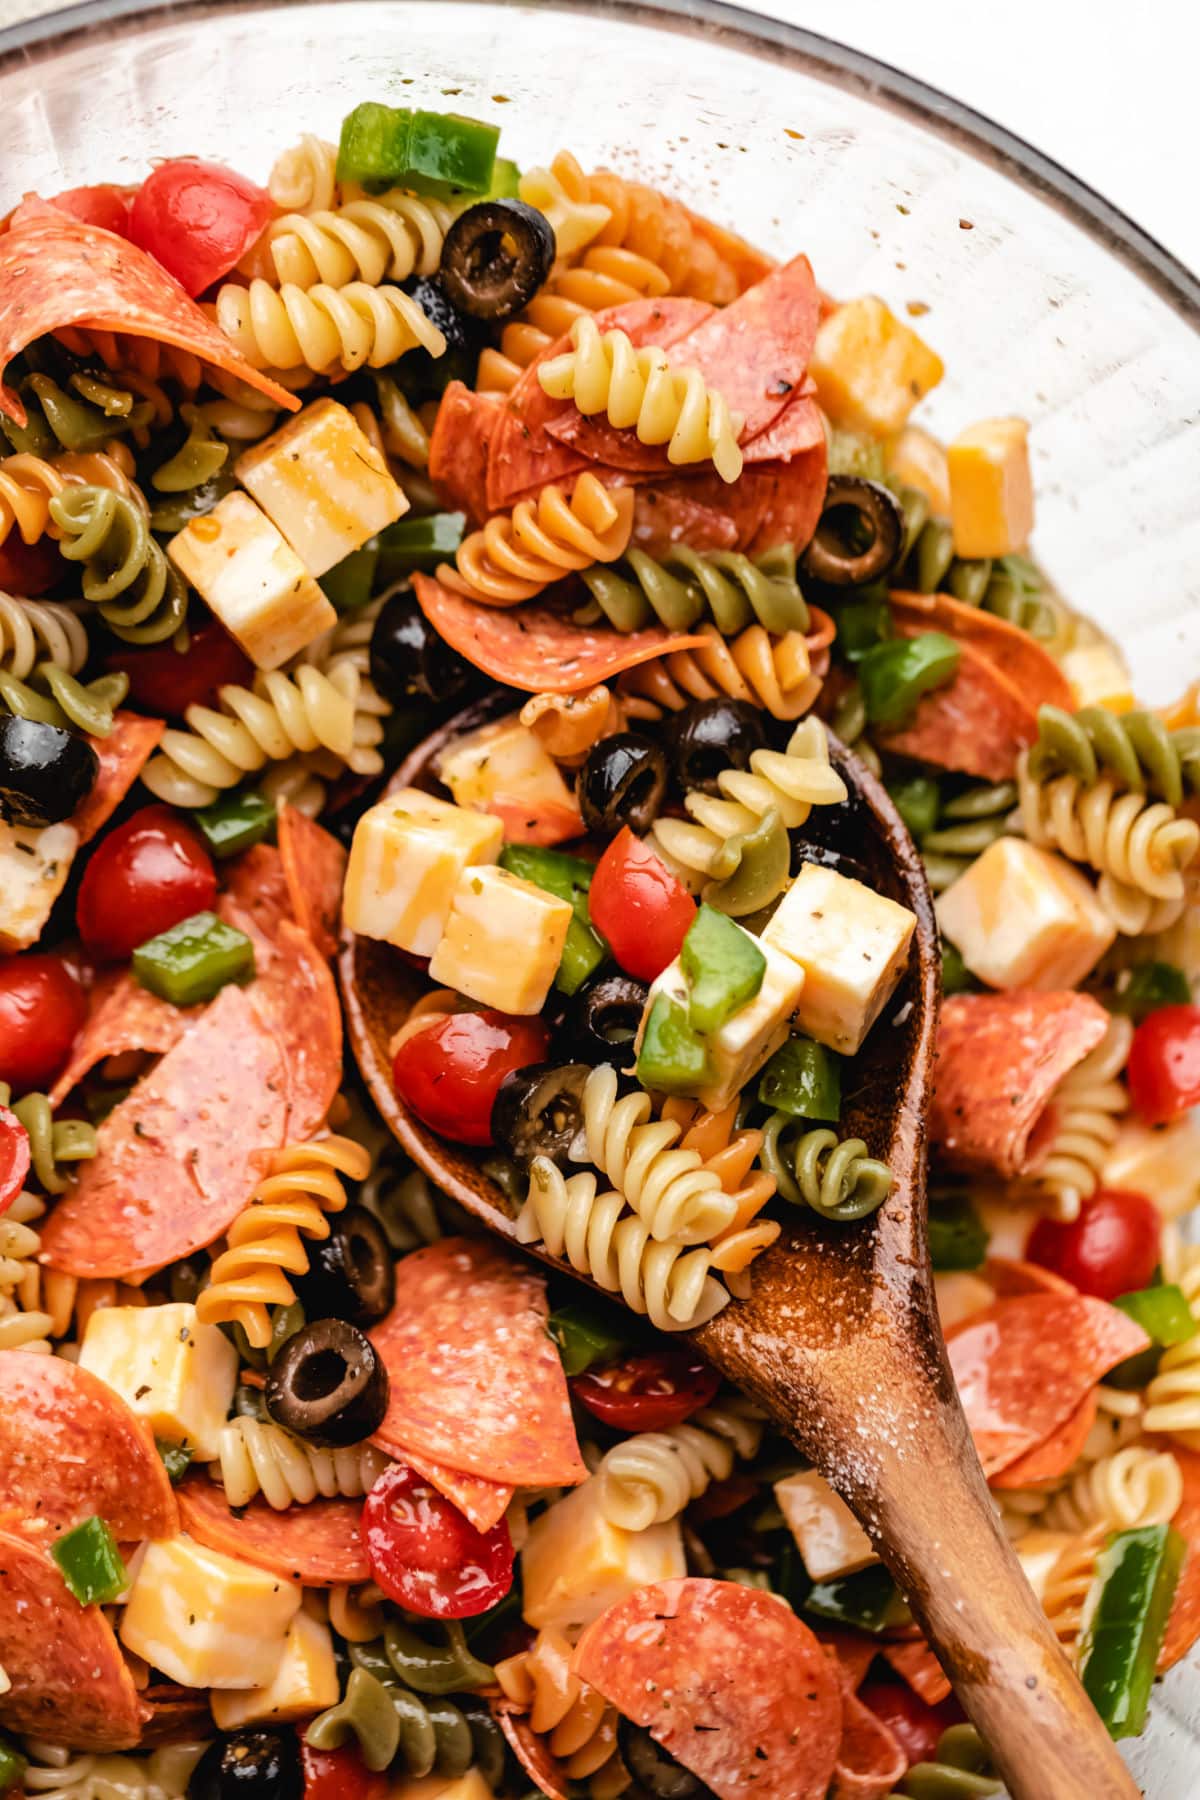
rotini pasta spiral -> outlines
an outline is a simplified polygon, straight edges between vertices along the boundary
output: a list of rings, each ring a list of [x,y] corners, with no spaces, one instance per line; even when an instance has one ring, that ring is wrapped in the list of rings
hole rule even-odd
[[[640,443],[667,446],[668,461],[679,466],[711,460],[722,480],[732,483],[741,473],[743,459],[737,441],[741,425],[718,390],[709,387],[696,368],[671,366],[666,350],[651,345],[636,350],[626,333],[618,328],[601,331],[590,314],[583,314],[570,329],[571,350],[540,365],[538,376],[542,389],[553,398],[572,399],[585,417],[603,413],[615,429],[634,429]]]
[[[865,1142],[857,1138],[841,1139],[829,1128],[806,1128],[804,1123],[782,1113],[774,1113],[764,1128],[761,1158],[764,1168],[774,1176],[779,1194],[792,1204],[804,1204],[825,1218],[843,1223],[865,1217],[883,1204],[891,1190],[892,1174],[887,1164],[870,1156]]]
[[[8,1084],[0,1081],[0,1106],[9,1106],[28,1134],[33,1177],[46,1193],[57,1195],[65,1191],[68,1181],[60,1165],[90,1159],[97,1154],[96,1128],[82,1120],[55,1120],[46,1093],[32,1092],[13,1102]]]
[[[40,1354],[51,1354],[52,1348],[49,1338],[52,1322],[49,1314],[38,1305],[39,1268],[36,1259],[40,1250],[40,1237],[31,1224],[45,1212],[44,1201],[27,1191],[18,1195],[0,1220],[0,1349],[18,1349]]]
[[[530,1647],[496,1664],[495,1675],[504,1696],[527,1713],[530,1729],[545,1740],[550,1754],[563,1763],[566,1776],[570,1781],[588,1781],[592,1800],[612,1800],[628,1786],[630,1778],[621,1764],[616,1741],[617,1710],[596,1691],[571,1672],[571,1645],[560,1632],[548,1629],[540,1631]]]
[[[757,1454],[763,1431],[762,1415],[752,1403],[731,1394],[664,1431],[639,1433],[615,1445],[604,1456],[598,1474],[602,1510],[613,1524],[625,1530],[640,1531],[673,1518],[708,1489],[711,1483],[729,1478],[736,1460],[750,1461]]]
[[[336,176],[337,146],[306,132],[297,145],[282,153],[275,161],[268,180],[268,190],[274,203],[284,212],[326,210],[335,204],[338,192]]]
[[[554,231],[557,257],[562,261],[571,259],[584,249],[612,219],[609,207],[590,198],[590,183],[577,161],[568,153],[560,153],[549,167],[534,167],[524,172],[519,179],[518,194],[524,203],[541,211],[549,220]]]
[[[26,1739],[28,1762],[21,1784],[29,1800],[113,1800],[183,1800],[196,1764],[207,1745],[202,1742],[169,1744],[144,1754],[110,1755],[85,1754],[35,1739]]]
[[[50,515],[62,534],[59,548],[64,557],[83,564],[82,585],[85,598],[96,605],[109,628],[125,641],[137,644],[159,643],[174,635],[186,616],[187,586],[150,533],[144,511],[130,497],[91,484],[66,488],[50,502]]]
[[[385,1618],[382,1593],[373,1582],[360,1586],[339,1585],[329,1589],[305,1589],[303,1604],[306,1611],[321,1622],[326,1623],[348,1644],[370,1643],[383,1633]]]
[[[1029,751],[1028,764],[1031,779],[1043,783],[1057,775],[1072,775],[1085,788],[1110,775],[1115,786],[1132,793],[1150,794],[1175,808],[1181,805],[1186,794],[1200,792],[1200,729],[1186,728],[1169,732],[1159,716],[1142,710],[1119,715],[1099,706],[1086,707],[1073,714],[1051,705],[1041,705],[1038,714],[1038,739]]]
[[[297,1438],[277,1424],[239,1416],[222,1428],[219,1441],[219,1475],[230,1506],[243,1507],[260,1491],[270,1506],[280,1511],[295,1503],[305,1504],[318,1497],[358,1497],[368,1492],[390,1459],[366,1443],[335,1450],[317,1448]]]
[[[381,1643],[350,1646],[352,1668],[341,1703],[319,1716],[308,1729],[306,1740],[316,1748],[335,1748],[355,1735],[368,1768],[379,1771],[393,1764],[414,1778],[436,1772],[454,1780],[476,1765],[490,1786],[498,1781],[504,1766],[503,1740],[485,1705],[449,1697],[449,1688],[436,1687],[418,1694],[397,1672],[392,1655],[392,1630]],[[463,1646],[445,1659],[448,1668],[460,1671],[460,1685],[484,1684],[493,1672],[473,1659]]]
[[[550,756],[563,767],[574,768],[580,766],[595,743],[624,728],[625,708],[603,684],[576,693],[564,694],[549,692],[533,695],[523,705],[519,716],[521,724],[534,733]]]
[[[578,317],[637,299],[665,295],[670,285],[664,272],[644,257],[618,247],[592,247],[575,266],[556,265],[540,291],[517,317],[503,327],[499,348],[487,347],[480,354],[475,383],[480,392],[510,392],[524,369],[560,338],[567,337]]]
[[[228,283],[219,290],[214,309],[216,323],[239,352],[256,368],[289,371],[304,367],[317,373],[388,365],[418,346],[438,358],[446,351],[445,338],[414,299],[395,286],[374,287],[360,281],[336,288],[321,283],[305,290],[290,283],[278,289],[258,279],[247,288]]]
[[[348,1202],[339,1174],[359,1181],[370,1170],[369,1154],[349,1139],[333,1136],[286,1147],[275,1156],[270,1172],[227,1234],[227,1247],[213,1262],[210,1285],[197,1296],[197,1314],[204,1323],[239,1322],[252,1348],[263,1348],[271,1341],[270,1307],[291,1305],[296,1296],[287,1274],[305,1274],[310,1263],[301,1238],[320,1239],[329,1236],[328,1212],[340,1212]]]
[[[994,840],[1004,834],[1009,816],[1017,800],[1016,786],[1009,781],[993,784],[975,784],[941,804],[937,826],[920,838],[920,848],[930,886],[934,892],[941,892],[951,885]]]
[[[1003,1783],[994,1777],[989,1755],[974,1727],[966,1723],[950,1726],[940,1737],[932,1762],[919,1762],[912,1765],[903,1779],[898,1792],[909,1800],[985,1800],[1002,1792]]]
[[[679,545],[661,562],[635,546],[626,553],[624,568],[587,569],[581,576],[602,614],[620,632],[631,632],[657,622],[675,631],[689,630],[701,619],[710,615],[722,637],[731,637],[755,623],[773,633],[806,633],[812,620],[796,579],[794,549],[783,545],[754,559],[737,552],[718,551],[701,554]]]
[[[129,684],[128,675],[116,672],[99,676],[86,685],[50,662],[36,666],[31,683],[22,682],[0,669],[0,701],[13,715],[61,727],[71,726],[92,736],[105,737],[112,731],[115,709],[125,697]]]
[[[643,1221],[655,1242],[688,1245],[711,1242],[732,1223],[736,1207],[717,1174],[706,1167],[698,1150],[679,1148],[680,1125],[672,1120],[653,1120],[650,1098],[641,1088],[619,1099],[616,1071],[611,1064],[600,1064],[590,1071],[583,1089],[583,1120],[589,1159]]]
[[[337,290],[356,280],[372,286],[436,273],[445,236],[456,210],[445,201],[417,197],[397,190],[376,198],[355,199],[331,209],[290,212],[272,221],[255,247],[245,272],[284,285],[307,289],[320,283]]]
[[[47,373],[31,374],[16,383],[27,411],[27,423],[22,427],[5,418],[1,425],[4,436],[16,451],[45,459],[61,451],[85,453],[100,451],[115,435],[127,430],[139,437],[154,418],[153,402],[136,400],[128,388],[118,388],[85,374],[74,374],[66,388]]]
[[[351,410],[361,430],[387,464],[394,457],[408,468],[421,471],[428,468],[430,438],[420,414],[412,408],[394,380],[385,374],[374,372],[378,413],[364,401],[354,402]]]
[[[915,488],[904,485],[898,492],[907,522],[903,568],[894,585],[928,593],[942,591],[970,606],[977,606],[1021,628],[1048,644],[1062,634],[1064,609],[1050,593],[1040,571],[1024,557],[1008,556],[995,559],[966,559],[955,556],[951,523],[930,517],[929,499]]]
[[[38,664],[50,663],[69,675],[77,674],[87,660],[89,649],[86,628],[77,608],[70,604],[21,599],[0,592],[0,670],[19,680],[25,680]]]
[[[1129,1106],[1128,1093],[1118,1078],[1126,1065],[1133,1036],[1132,1020],[1115,1014],[1110,1020],[1104,1039],[1058,1086],[1052,1100],[1054,1134],[1046,1159],[1037,1170],[1036,1185],[1053,1199],[1055,1216],[1065,1221],[1078,1217],[1081,1202],[1095,1191],[1105,1162],[1118,1136],[1119,1119]]]
[[[1168,1522],[1178,1509],[1183,1497],[1183,1480],[1178,1463],[1170,1451],[1160,1451],[1138,1443],[1104,1457],[1080,1469],[1065,1487],[1051,1498],[1039,1522],[1052,1530],[1082,1533],[1101,1525],[1111,1532]]]
[[[393,711],[392,704],[379,693],[370,675],[370,645],[376,622],[383,607],[385,597],[381,596],[366,606],[343,615],[333,627],[305,649],[291,667],[291,674],[300,666],[312,666],[332,680],[339,669],[351,668],[357,677],[352,748],[346,758],[346,765],[353,773],[374,776],[383,770],[383,759],[378,747],[384,736],[383,720]]]
[[[714,1265],[726,1274],[731,1291],[743,1298],[748,1292],[748,1266],[755,1256],[778,1238],[781,1228],[777,1222],[759,1217],[776,1192],[776,1183],[770,1173],[756,1165],[764,1137],[760,1130],[737,1127],[738,1102],[733,1102],[718,1112],[701,1110],[696,1102],[670,1096],[663,1104],[662,1119],[679,1122],[683,1133],[678,1147],[698,1152],[708,1170],[717,1176],[736,1209],[729,1224],[713,1241]]]
[[[510,606],[531,598],[572,571],[582,570],[598,562],[611,562],[624,553],[632,530],[635,497],[632,488],[609,489],[591,472],[582,474],[569,497],[558,484],[547,484],[535,498],[520,501],[510,514],[498,514],[464,540],[456,553],[455,565],[441,564],[436,572],[440,583],[487,605]]]
[[[1143,1418],[1144,1430],[1170,1436],[1189,1450],[1200,1452],[1200,1328],[1182,1343],[1168,1347],[1162,1354],[1156,1374],[1145,1391],[1146,1408]],[[1180,1286],[1195,1318],[1200,1320],[1200,1246],[1183,1243],[1176,1226],[1164,1228],[1161,1257],[1163,1280]]]
[[[760,625],[751,625],[728,642],[715,624],[707,623],[697,628],[706,641],[701,647],[677,651],[627,670],[618,679],[618,692],[631,717],[657,719],[666,711],[679,711],[695,700],[713,699],[722,694],[761,708],[775,718],[791,722],[809,713],[820,694],[828,659],[823,647],[813,662],[813,639],[797,629],[773,635]]]

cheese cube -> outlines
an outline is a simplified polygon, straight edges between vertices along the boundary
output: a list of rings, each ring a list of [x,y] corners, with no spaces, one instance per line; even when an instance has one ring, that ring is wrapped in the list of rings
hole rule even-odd
[[[559,768],[535,733],[514,717],[484,727],[452,743],[439,760],[438,775],[460,806],[474,807],[502,818],[508,838],[524,843],[555,844],[580,835],[584,829],[579,807]]]
[[[256,1689],[271,1684],[280,1664],[288,1629],[301,1604],[302,1588],[268,1572],[198,1544],[185,1535],[149,1543],[121,1619],[119,1634],[123,1644],[173,1681],[193,1688]]]
[[[945,370],[941,359],[876,296],[864,296],[839,306],[820,324],[807,371],[817,384],[819,403],[835,425],[862,430],[888,437],[902,429],[916,403],[940,381]]]
[[[504,841],[501,821],[410,788],[383,800],[364,813],[356,826],[344,885],[343,917],[350,930],[384,941],[413,954],[430,957],[440,943],[460,876],[466,868],[495,862]]]
[[[573,910],[570,903],[496,866],[465,868],[458,879],[444,933],[430,961],[430,978],[486,1005],[517,1016],[540,1012],[557,972]]]
[[[951,513],[955,553],[964,558],[999,557],[1021,549],[1029,539],[1034,517],[1033,487],[1028,452],[1028,424],[1016,416],[982,421],[963,432],[948,446],[947,457],[951,495]]]
[[[950,516],[951,502],[946,452],[944,446],[929,433],[916,426],[908,425],[887,449],[887,471],[898,483],[915,488],[925,496],[935,517],[946,518]]]
[[[0,819],[0,952],[19,952],[37,942],[54,905],[65,886],[79,842],[76,829],[67,822],[40,828],[12,825]]]
[[[522,1558],[525,1620],[536,1629],[557,1629],[572,1637],[605,1610],[641,1586],[686,1575],[686,1563],[678,1517],[634,1533],[609,1523],[601,1503],[601,1484],[594,1477],[550,1506],[531,1526]]]
[[[1151,1198],[1165,1220],[1179,1219],[1200,1202],[1200,1120],[1194,1111],[1163,1127],[1151,1127],[1131,1118],[1123,1120],[1101,1171],[1100,1186],[1107,1189],[1141,1192]]]
[[[152,1307],[113,1307],[96,1310],[89,1319],[78,1363],[112,1387],[139,1416],[147,1420],[155,1436],[189,1449],[196,1460],[207,1461],[218,1457],[220,1433],[228,1417],[237,1379],[238,1359],[234,1346],[217,1326],[198,1322],[194,1304],[170,1303]]]
[[[1018,838],[1002,835],[938,898],[935,909],[941,931],[955,945],[968,969],[989,986],[1005,990],[1023,988],[1050,991],[1074,987],[1085,978],[1112,943],[1117,933],[1086,877],[1063,857]]]
[[[254,1724],[302,1719],[337,1703],[340,1691],[332,1638],[328,1627],[300,1610],[289,1624],[279,1663],[271,1680],[265,1685],[245,1690],[218,1691],[212,1695],[211,1708],[215,1722],[221,1731],[230,1731]]]
[[[763,948],[769,943],[797,963],[807,975],[794,1016],[799,1029],[841,1054],[855,1054],[897,986],[906,964],[917,919],[907,908],[834,870],[806,862],[761,935]]]
[[[1135,704],[1127,668],[1119,652],[1106,642],[1076,646],[1065,652],[1061,659],[1061,669],[1073,688],[1077,708],[1100,705],[1115,713],[1122,713],[1132,710]]]
[[[789,1035],[791,1019],[797,1008],[805,980],[804,972],[792,959],[765,941],[755,940],[767,963],[759,993],[704,1039],[714,1074],[713,1084],[697,1092],[696,1097],[707,1110],[717,1111],[729,1104],[756,1075]],[[678,958],[663,971],[650,988],[635,1048],[639,1047],[649,1013],[660,993],[670,995],[687,1005],[688,985]]]
[[[380,452],[371,444],[346,406],[324,397],[305,407],[275,432],[242,453],[235,465],[235,474],[290,545],[312,576],[321,576],[408,510],[408,500],[392,477]]]
[[[799,1550],[808,1576],[816,1582],[850,1574],[879,1561],[869,1539],[847,1506],[820,1474],[813,1470],[792,1475],[773,1484],[776,1499]]]
[[[208,604],[212,612],[260,670],[272,670],[291,659],[336,622],[337,613],[308,570],[271,521],[247,495],[236,490],[224,496],[213,510],[189,522],[166,546],[170,558]]]

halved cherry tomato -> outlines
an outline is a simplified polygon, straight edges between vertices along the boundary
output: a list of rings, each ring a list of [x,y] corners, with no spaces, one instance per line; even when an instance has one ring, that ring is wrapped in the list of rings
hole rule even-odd
[[[397,1096],[425,1123],[441,1135],[461,1143],[483,1146],[491,1143],[491,1113],[496,1094],[504,1078],[514,1070],[545,1061],[549,1045],[549,1030],[540,1018],[511,1016],[492,1010],[433,1016],[431,1023],[405,1040],[395,1054],[392,1077]]]
[[[114,960],[128,956],[139,945],[193,914],[212,908],[218,887],[213,864],[199,833],[170,807],[158,805],[142,809],[103,839],[87,866],[77,899],[76,917],[80,935],[88,949],[101,959]]]
[[[570,1378],[572,1396],[605,1423],[626,1431],[660,1431],[679,1423],[712,1400],[720,1384],[719,1373],[690,1350],[667,1348],[620,1359]]]
[[[729,1517],[762,1493],[761,1483],[752,1476],[736,1473],[725,1479],[713,1482],[706,1491],[690,1503],[688,1510],[688,1520],[695,1522],[713,1521]]]
[[[610,843],[596,866],[589,892],[589,914],[598,931],[607,939],[617,961],[626,972],[646,982],[652,981],[678,956],[682,942],[696,914],[696,903],[681,882],[669,871],[659,857],[626,826]]]
[[[363,1506],[361,1532],[373,1578],[384,1593],[404,1607],[424,1617],[445,1619],[475,1616],[496,1604],[512,1587],[514,1552],[507,1524],[503,1519],[483,1534],[409,1466],[398,1461],[390,1465],[372,1487]]]
[[[46,954],[29,954],[0,959],[0,1078],[18,1094],[50,1086],[65,1062],[87,1015],[86,997],[78,978],[59,957]]]
[[[0,547],[0,588],[7,592],[29,598],[35,598],[45,593],[61,579],[66,566],[55,541],[44,537],[31,544],[27,544],[13,531]]]
[[[1136,1028],[1127,1067],[1127,1080],[1134,1107],[1149,1124],[1167,1123],[1200,1103],[1200,1005],[1172,1005],[1155,1010]]]
[[[218,688],[226,684],[248,685],[254,673],[250,660],[216,621],[211,619],[191,634],[187,652],[181,655],[169,643],[138,649],[124,646],[106,660],[106,668],[127,673],[129,680],[129,698],[132,704],[156,716],[183,718],[189,704],[215,705]]]
[[[275,211],[268,192],[224,165],[190,156],[160,163],[145,180],[133,200],[127,235],[178,279],[189,295],[197,296],[232,269],[259,236]]]
[[[304,1784],[304,1800],[383,1800],[391,1785],[386,1773],[376,1774],[367,1769],[357,1743],[352,1742],[331,1750],[318,1750],[311,1746],[302,1733],[300,1744]]]
[[[7,1108],[0,1106],[0,1216],[6,1211],[22,1190],[31,1163],[31,1152],[28,1134],[16,1115]]]
[[[65,190],[52,197],[50,203],[84,223],[104,229],[121,236],[127,236],[130,210],[136,190],[132,187],[122,187],[110,182]]]
[[[1083,1293],[1106,1300],[1149,1285],[1160,1256],[1161,1215],[1148,1196],[1132,1191],[1100,1190],[1083,1202],[1078,1218],[1068,1224],[1041,1218],[1033,1229],[1026,1248],[1027,1259],[1064,1277]]]
[[[962,1708],[952,1694],[936,1706],[929,1706],[904,1684],[880,1680],[865,1682],[858,1692],[858,1698],[896,1737],[910,1764],[932,1760],[942,1733],[963,1718]]]

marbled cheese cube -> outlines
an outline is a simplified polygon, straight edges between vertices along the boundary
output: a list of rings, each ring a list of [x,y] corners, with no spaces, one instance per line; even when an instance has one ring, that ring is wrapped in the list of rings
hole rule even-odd
[[[1025,988],[1047,991],[1072,988],[1084,979],[1115,939],[1116,931],[1086,877],[1065,858],[1015,837],[1003,836],[995,840],[937,900],[935,908],[941,930],[959,952],[968,969],[990,987],[1007,990]]]
[[[868,1537],[847,1506],[818,1472],[812,1469],[785,1478],[773,1484],[776,1500],[801,1554],[805,1569],[812,1581],[820,1582],[853,1573],[879,1561]]]
[[[916,921],[914,913],[861,883],[815,863],[805,863],[761,935],[763,948],[769,944],[801,966],[806,976],[794,1017],[799,1029],[840,1054],[855,1054],[898,984],[906,965]]]
[[[54,905],[66,884],[78,845],[78,833],[70,823],[59,823],[42,828],[14,825],[0,819],[0,952],[15,953],[36,944]]]
[[[213,1460],[218,1456],[220,1432],[228,1417],[237,1379],[238,1359],[234,1346],[217,1326],[198,1322],[194,1304],[171,1303],[150,1307],[109,1307],[91,1313],[81,1348],[78,1363],[112,1387],[151,1428],[155,1436],[189,1449],[196,1460]]]
[[[341,1694],[330,1628],[300,1610],[289,1625],[276,1671],[268,1683],[251,1689],[215,1691],[210,1702],[214,1720],[220,1731],[232,1731],[251,1725],[308,1719],[315,1713],[336,1704]]]
[[[458,880],[444,933],[430,961],[430,978],[488,1006],[516,1016],[539,1013],[556,976],[573,910],[570,903],[496,866],[465,868]]]
[[[200,1689],[257,1689],[270,1684],[279,1668],[288,1630],[301,1605],[302,1588],[269,1572],[201,1545],[185,1535],[148,1544],[120,1621],[119,1636],[124,1645],[174,1682]]]
[[[687,1571],[678,1517],[634,1533],[614,1525],[606,1517],[601,1499],[601,1483],[594,1477],[549,1506],[532,1524],[522,1557],[524,1619],[536,1629],[560,1630],[572,1636],[610,1607],[641,1586],[685,1576]]]
[[[819,402],[834,424],[887,437],[901,430],[918,401],[940,381],[945,370],[941,359],[876,296],[864,296],[839,305],[820,325],[807,371],[817,384]]]
[[[459,878],[465,869],[494,863],[504,843],[501,820],[457,806],[416,789],[405,789],[370,808],[356,825],[344,886],[343,917],[350,930],[390,943],[410,953],[428,957],[437,949],[449,916]]]

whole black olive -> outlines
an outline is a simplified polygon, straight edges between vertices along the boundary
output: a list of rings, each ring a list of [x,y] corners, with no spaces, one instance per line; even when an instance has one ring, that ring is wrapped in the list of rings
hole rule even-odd
[[[456,307],[437,276],[410,278],[401,285],[445,337],[447,350],[436,358],[423,348],[412,349],[404,356],[402,385],[406,397],[413,403],[439,398],[451,380],[460,379],[473,387],[479,354],[486,340],[486,327]]]
[[[377,1430],[387,1410],[389,1387],[387,1370],[369,1339],[354,1325],[328,1317],[303,1327],[288,1340],[271,1366],[265,1389],[266,1408],[274,1421],[319,1448],[337,1448],[360,1442]]]
[[[336,1317],[361,1327],[375,1323],[391,1310],[395,1296],[394,1262],[385,1232],[377,1219],[362,1206],[351,1206],[331,1220],[330,1236],[311,1248],[309,1273],[295,1283],[308,1319]]]
[[[598,741],[590,750],[579,776],[577,796],[587,830],[612,836],[626,824],[636,832],[646,831],[659,813],[666,790],[668,774],[666,757],[661,747],[651,739],[634,732],[621,732]]]
[[[446,643],[427,620],[410,589],[406,585],[395,588],[380,611],[372,633],[370,652],[370,675],[376,687],[384,697],[399,707],[416,697],[442,704],[454,700],[478,683],[478,672]]]
[[[625,974],[611,973],[599,977],[578,991],[573,998],[567,1022],[568,1039],[577,1054],[590,1064],[627,1061],[642,1017],[648,993],[647,985]]]
[[[761,713],[748,702],[719,697],[692,703],[676,715],[670,736],[670,753],[677,778],[684,790],[695,790],[719,795],[717,775],[726,769],[748,769],[753,751],[767,747]]]
[[[637,1784],[654,1800],[703,1800],[707,1796],[711,1800],[711,1790],[656,1742],[649,1731],[620,1715],[617,1724],[618,1744],[622,1761]]]
[[[439,272],[444,289],[459,310],[481,320],[507,319],[524,306],[544,283],[556,258],[556,242],[553,228],[544,214],[519,200],[497,199],[475,203],[458,216],[445,235]]]
[[[896,562],[903,547],[905,532],[904,513],[895,495],[884,485],[859,476],[833,475],[829,480],[822,512],[812,539],[800,560],[805,574],[829,585],[840,587],[857,586],[882,578]]]
[[[190,1800],[299,1800],[304,1786],[299,1748],[295,1733],[290,1730],[245,1729],[215,1739],[195,1766],[186,1789]]]
[[[510,1072],[499,1086],[491,1113],[491,1137],[518,1163],[527,1164],[541,1154],[559,1163],[566,1159],[582,1128],[582,1094],[590,1070],[585,1063],[562,1065],[540,1064]]]
[[[60,822],[71,816],[93,786],[100,765],[96,753],[83,736],[56,726],[7,715],[0,718],[0,816],[16,826],[41,827]]]

